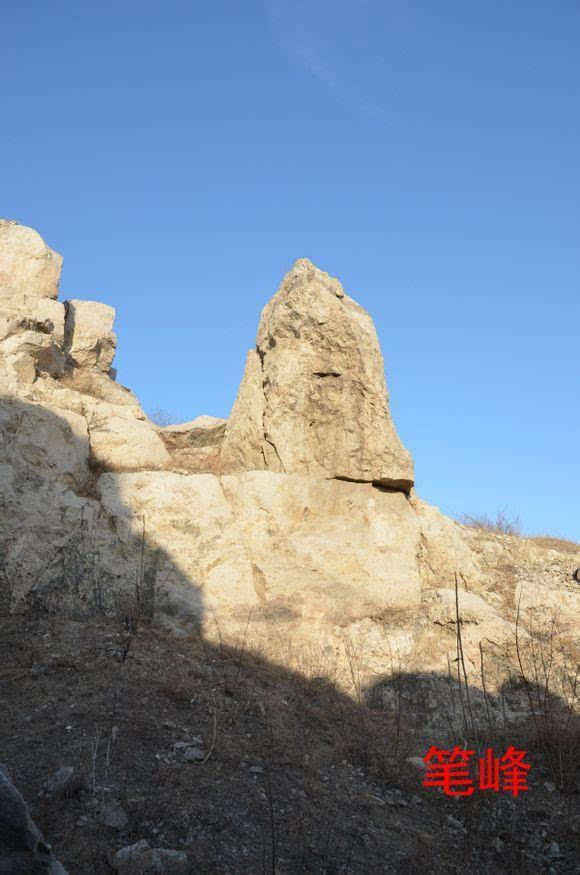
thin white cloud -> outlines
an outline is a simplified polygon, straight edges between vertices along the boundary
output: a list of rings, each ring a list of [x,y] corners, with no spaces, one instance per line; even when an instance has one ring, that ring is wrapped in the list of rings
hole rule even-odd
[[[270,25],[273,39],[289,60],[317,80],[337,98],[352,101],[362,113],[376,120],[384,120],[387,116],[385,110],[370,97],[364,93],[366,89],[355,82],[340,69],[340,54],[345,48],[336,45],[321,33],[320,22],[336,23],[337,19],[345,18],[346,39],[348,43],[348,17],[353,15],[352,0],[295,0],[265,0],[264,4]],[[364,15],[364,1],[354,13]],[[327,32],[332,33],[330,26]]]
[[[337,82],[337,75],[329,61],[323,57],[320,41],[309,26],[312,16],[311,12],[313,0],[309,4],[299,0],[264,0],[274,39],[291,60],[332,90]]]

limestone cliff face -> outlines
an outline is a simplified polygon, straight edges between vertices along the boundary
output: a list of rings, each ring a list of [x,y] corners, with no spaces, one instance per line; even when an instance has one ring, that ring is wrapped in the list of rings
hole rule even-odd
[[[517,604],[524,624],[540,613],[558,613],[573,631],[580,623],[580,597],[571,573],[580,565],[580,554],[545,549],[522,539],[484,535],[459,525],[419,500],[413,491],[413,462],[397,437],[389,412],[382,358],[371,317],[344,293],[339,283],[304,260],[297,262],[261,315],[256,348],[249,352],[244,377],[228,422],[203,416],[183,425],[158,428],[146,418],[134,394],[114,381],[114,311],[106,305],[78,300],[62,303],[56,300],[61,261],[34,231],[6,222],[0,224],[0,601],[19,611],[37,605],[76,615],[128,605],[136,593],[179,633],[201,624],[208,636],[216,623],[224,635],[248,628],[248,640],[272,655],[281,640],[334,653],[348,636],[368,673],[385,671],[385,660],[421,669],[445,668],[455,646],[454,584],[458,578],[468,670],[476,675],[482,639],[501,661],[512,636]]]

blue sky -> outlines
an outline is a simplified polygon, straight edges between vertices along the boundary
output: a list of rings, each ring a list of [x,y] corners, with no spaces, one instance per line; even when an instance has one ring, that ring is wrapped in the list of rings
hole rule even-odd
[[[31,0],[4,5],[0,13],[0,93],[1,111],[0,214],[32,225],[65,257],[61,296],[104,300],[117,308],[119,380],[136,391],[147,411],[161,407],[183,420],[204,413],[227,416],[237,390],[247,349],[253,344],[260,311],[295,258],[305,256],[341,280],[347,291],[372,313],[381,339],[396,426],[415,458],[418,493],[450,514],[507,512],[520,515],[526,530],[580,538],[580,341],[580,105],[580,7],[576,0],[466,3],[455,0],[302,0],[87,3]]]

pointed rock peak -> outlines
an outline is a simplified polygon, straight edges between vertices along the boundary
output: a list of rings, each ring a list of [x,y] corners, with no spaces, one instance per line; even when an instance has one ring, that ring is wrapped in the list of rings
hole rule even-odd
[[[344,291],[339,281],[320,269],[307,258],[299,258],[294,263],[291,269],[286,275],[283,280],[279,291],[288,290],[306,284],[316,291],[328,291],[340,298],[344,298]]]
[[[377,483],[407,492],[413,484],[413,465],[410,455],[400,442],[390,416],[383,361],[374,325],[367,312],[346,295],[339,281],[317,268],[307,259],[299,259],[285,276],[278,291],[264,308],[259,325],[255,351],[249,352],[243,381],[226,429],[222,453],[225,470],[269,469],[283,472]]]

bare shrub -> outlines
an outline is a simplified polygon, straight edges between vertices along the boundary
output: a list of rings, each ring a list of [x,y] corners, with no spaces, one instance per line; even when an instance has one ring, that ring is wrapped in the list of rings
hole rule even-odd
[[[158,407],[154,409],[148,414],[151,421],[152,422],[159,427],[162,428],[175,423],[178,418],[167,410]]]
[[[510,516],[506,509],[500,509],[494,518],[485,514],[479,515],[474,515],[464,514],[459,519],[460,523],[468,527],[494,533],[520,536],[522,532],[520,516]]]
[[[580,770],[580,729],[579,698],[580,666],[570,666],[569,659],[559,644],[559,628],[556,618],[550,619],[539,628],[531,628],[524,637],[520,629],[520,606],[518,602],[515,633],[517,659],[520,672],[520,682],[527,696],[533,728],[532,741],[543,754],[555,784],[562,792],[573,793],[576,789],[577,774]]]

